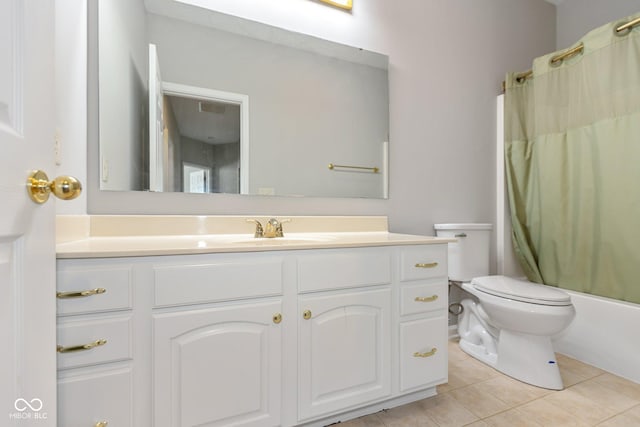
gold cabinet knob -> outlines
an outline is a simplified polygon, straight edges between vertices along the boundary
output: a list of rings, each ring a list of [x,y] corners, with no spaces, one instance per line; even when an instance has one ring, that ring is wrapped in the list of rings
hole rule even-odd
[[[305,310],[303,313],[303,317],[305,320],[309,320],[312,316],[312,312],[309,310]]]
[[[106,421],[101,421],[96,423],[95,422],[94,427],[106,427],[108,426],[108,422]]]
[[[29,197],[36,203],[40,204],[44,203],[49,199],[49,195],[52,193],[57,197],[63,200],[70,200],[76,198],[81,194],[82,188],[81,184],[76,178],[69,176],[59,176],[50,182],[46,173],[40,170],[33,171],[27,180],[27,188]]]
[[[281,313],[277,313],[273,315],[273,323],[277,324],[281,323],[282,319],[282,317]]]

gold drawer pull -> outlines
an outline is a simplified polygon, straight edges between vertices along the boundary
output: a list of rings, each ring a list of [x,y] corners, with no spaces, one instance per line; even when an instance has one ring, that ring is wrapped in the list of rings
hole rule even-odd
[[[94,427],[106,427],[108,426],[108,422],[106,421],[101,421],[96,423],[95,422]]]
[[[428,352],[423,353],[419,352],[416,352],[412,355],[415,357],[421,358],[425,358],[433,356],[437,352],[437,348],[432,348],[432,350]]]
[[[66,347],[58,345],[57,350],[58,353],[67,353],[81,351],[89,350],[99,346],[105,345],[108,341],[105,339],[100,339],[90,343],[82,345]]]
[[[438,299],[438,295],[433,295],[429,297],[415,297],[415,301],[418,302],[432,302],[437,300]]]
[[[59,292],[56,293],[57,298],[62,299],[74,298],[91,296],[93,295],[102,294],[106,292],[106,288],[96,288],[88,290],[81,291]]]
[[[416,262],[415,267],[420,268],[434,268],[438,266],[438,264],[437,262],[433,262],[431,263],[417,263]]]

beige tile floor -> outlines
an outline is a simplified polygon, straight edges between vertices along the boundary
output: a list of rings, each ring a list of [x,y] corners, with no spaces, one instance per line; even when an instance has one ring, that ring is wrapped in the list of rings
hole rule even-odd
[[[438,387],[437,396],[340,424],[341,427],[450,427],[467,426],[474,427],[495,426],[522,427],[533,426],[582,426],[627,427],[640,426],[640,385],[562,355],[558,355],[557,359],[565,387],[563,391],[552,391],[527,385],[502,374],[463,353],[455,342],[449,342],[449,382]]]

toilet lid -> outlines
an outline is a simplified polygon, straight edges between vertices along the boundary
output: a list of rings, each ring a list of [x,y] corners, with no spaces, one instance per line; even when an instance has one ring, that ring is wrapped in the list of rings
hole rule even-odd
[[[560,290],[537,284],[525,280],[521,280],[503,276],[485,276],[472,279],[471,284],[478,290],[496,296],[531,303],[543,305],[552,305],[556,306],[571,305],[570,295]]]

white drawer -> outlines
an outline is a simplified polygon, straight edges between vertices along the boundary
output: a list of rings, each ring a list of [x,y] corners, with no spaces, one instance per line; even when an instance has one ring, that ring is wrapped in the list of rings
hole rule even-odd
[[[59,263],[57,275],[57,311],[59,315],[70,314],[76,314],[100,311],[127,309],[132,307],[131,267],[95,268],[87,267],[79,268]]]
[[[403,316],[413,314],[423,313],[446,309],[448,305],[448,285],[442,278],[435,282],[429,283],[422,283],[402,285],[400,288],[400,314]]]
[[[406,391],[420,387],[439,385],[446,382],[448,377],[447,317],[439,317],[409,322],[405,322],[400,325],[400,391]]]
[[[109,427],[113,426],[124,427],[133,426],[132,415],[132,393],[131,389],[132,375],[130,368],[121,368],[109,370],[93,370],[78,375],[60,376],[58,380],[58,414],[57,425],[67,427],[87,427],[94,426],[101,422],[107,422]]]
[[[251,257],[242,257],[199,264],[181,265],[154,265],[155,276],[154,305],[157,307],[221,301],[254,297],[261,297],[278,295],[282,294],[282,280],[283,260],[278,257],[273,257],[258,259]]]
[[[58,346],[57,363],[58,369],[63,369],[129,359],[132,359],[131,333],[132,319],[130,314],[125,316],[99,317],[88,318],[84,317],[78,317],[62,318],[58,320],[57,331],[57,342]]]
[[[298,255],[298,274],[299,292],[319,291],[364,286],[389,284],[391,280],[391,258],[390,251],[385,248],[376,248],[372,249],[357,249],[324,251]]]
[[[447,244],[434,244],[430,245],[408,247],[402,248],[400,260],[400,275],[401,281],[408,281],[425,279],[437,277],[447,277]]]

